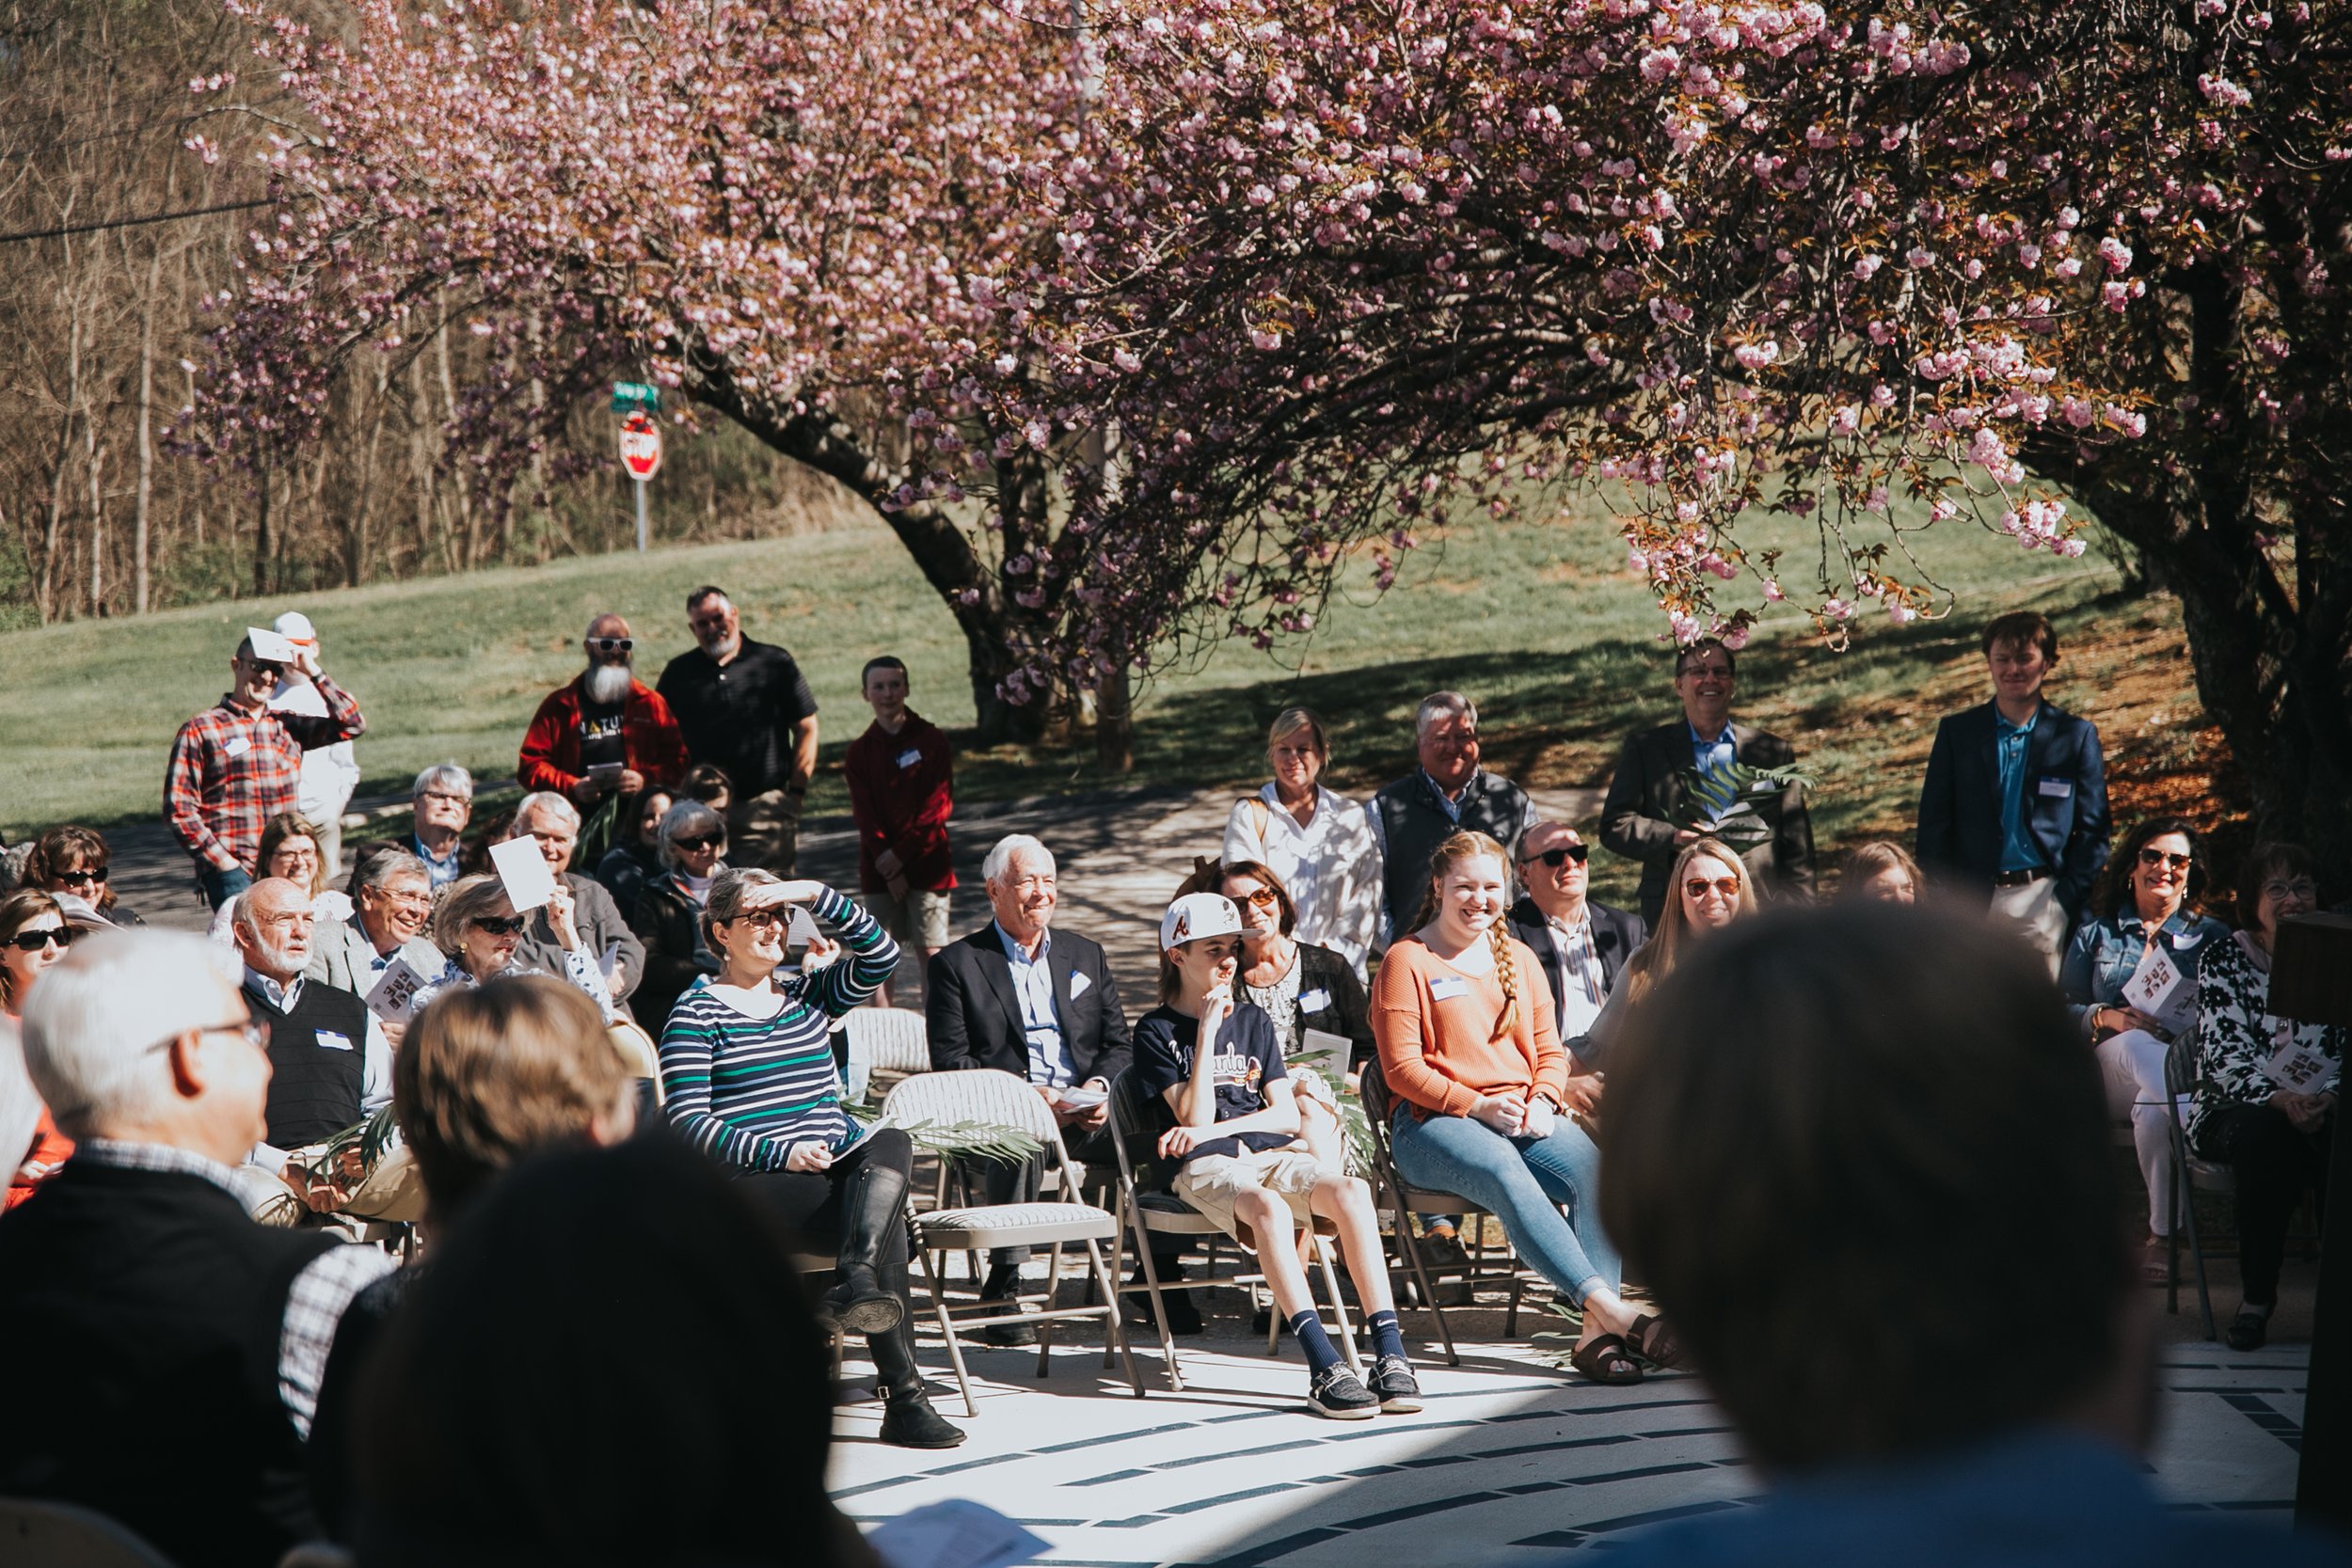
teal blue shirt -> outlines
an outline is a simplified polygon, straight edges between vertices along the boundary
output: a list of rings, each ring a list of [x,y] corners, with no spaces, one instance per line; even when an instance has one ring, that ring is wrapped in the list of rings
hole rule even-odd
[[[2039,720],[2040,707],[2024,725],[2013,724],[1995,709],[1996,755],[2001,800],[2002,848],[1999,870],[2006,872],[2033,869],[2045,865],[2047,861],[2029,832],[2029,811],[2025,796],[2030,738]]]

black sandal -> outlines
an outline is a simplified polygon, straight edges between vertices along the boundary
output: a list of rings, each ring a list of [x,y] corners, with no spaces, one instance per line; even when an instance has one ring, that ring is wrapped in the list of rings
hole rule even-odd
[[[2268,1315],[2242,1308],[2224,1332],[2226,1345],[2233,1351],[2249,1352],[2262,1348],[2265,1344]]]
[[[1660,1315],[1651,1313],[1638,1316],[1624,1337],[1628,1348],[1636,1355],[1662,1368],[1679,1368],[1681,1348]]]
[[[1622,1338],[1615,1334],[1605,1334],[1576,1349],[1570,1356],[1570,1366],[1592,1382],[1602,1385],[1618,1386],[1636,1384],[1643,1380],[1643,1371]]]

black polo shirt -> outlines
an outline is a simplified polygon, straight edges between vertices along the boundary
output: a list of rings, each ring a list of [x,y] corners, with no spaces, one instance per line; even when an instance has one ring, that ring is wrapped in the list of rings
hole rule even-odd
[[[674,657],[665,668],[656,689],[673,710],[692,762],[713,764],[726,771],[740,800],[784,787],[790,779],[794,752],[792,727],[818,711],[815,698],[796,661],[786,650],[745,638],[737,657],[723,667],[698,647]]]

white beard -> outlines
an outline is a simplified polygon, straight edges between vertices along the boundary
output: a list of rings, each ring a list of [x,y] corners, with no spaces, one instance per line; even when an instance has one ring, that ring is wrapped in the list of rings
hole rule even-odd
[[[590,702],[605,706],[620,703],[627,697],[633,680],[633,661],[621,664],[591,665],[585,673],[582,681],[582,692]]]
[[[739,646],[739,637],[731,635],[706,640],[699,643],[700,649],[714,660],[723,660],[732,656]]]

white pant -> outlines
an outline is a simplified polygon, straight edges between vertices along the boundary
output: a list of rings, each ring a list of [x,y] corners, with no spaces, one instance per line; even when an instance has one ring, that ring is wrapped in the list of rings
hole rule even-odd
[[[2146,1031],[2134,1029],[2116,1034],[2096,1046],[2096,1054],[2103,1070],[2111,1115],[2130,1117],[2137,1157],[2150,1198],[2149,1233],[2159,1238],[2169,1234],[2177,1175],[2170,1132],[2166,1120],[2165,1065],[2169,1044]],[[2185,1116],[2190,1101],[2186,1095],[2180,1096],[2173,1114]]]
[[[2013,922],[2029,942],[2046,956],[2053,978],[2058,974],[2068,932],[2068,917],[2057,895],[2055,879],[2042,877],[2018,886],[1994,888],[1990,900],[1990,911],[1995,917]]]

